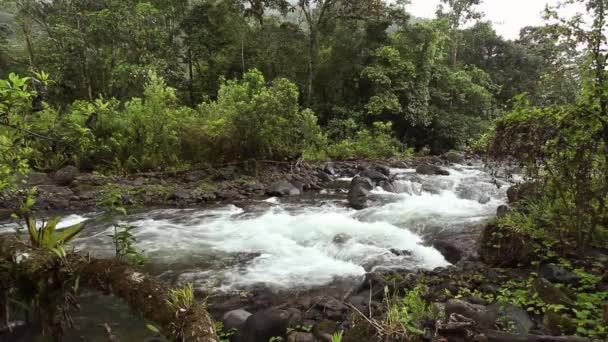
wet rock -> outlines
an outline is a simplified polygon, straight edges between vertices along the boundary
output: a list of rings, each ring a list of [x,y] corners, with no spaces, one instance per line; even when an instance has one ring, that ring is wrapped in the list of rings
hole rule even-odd
[[[444,153],[443,158],[446,160],[451,163],[462,164],[465,162],[465,159],[463,155],[459,153],[455,152],[449,152],[445,154]]]
[[[398,250],[393,248],[389,250],[391,253],[397,256],[412,256],[412,252],[411,251],[403,250]]]
[[[503,218],[511,212],[511,209],[506,205],[502,205],[497,208],[497,215],[496,213],[497,218]]]
[[[336,172],[334,167],[333,164],[329,163],[325,165],[323,171],[330,175],[336,175]]]
[[[507,195],[508,199],[511,204],[524,200],[528,198],[532,198],[538,190],[538,183],[528,182],[520,184],[510,187],[507,191]]]
[[[248,317],[243,327],[241,335],[243,337],[242,341],[247,342],[269,341],[272,337],[280,337],[285,338],[287,328],[289,327],[290,315],[287,311],[274,309],[270,309],[258,312]]]
[[[482,204],[486,204],[490,202],[491,201],[491,197],[489,195],[485,194],[481,194],[478,200],[478,203]]]
[[[488,223],[481,233],[479,244],[479,254],[482,260],[490,265],[497,266],[508,266],[515,267],[521,265],[529,265],[534,255],[534,251],[531,240],[521,235],[515,230],[508,227],[502,227],[493,223]]]
[[[565,293],[550,282],[548,280],[541,277],[534,280],[532,284],[532,288],[544,302],[548,304],[563,305],[567,307],[574,307],[575,304],[572,299],[568,297]]]
[[[529,333],[535,325],[526,311],[525,311],[518,306],[508,303],[496,303],[488,306],[488,309],[491,313],[492,317],[498,317],[498,321],[504,328],[509,330],[509,332],[519,334],[525,334]]]
[[[550,310],[545,313],[543,320],[543,327],[544,333],[554,336],[573,335],[576,331],[577,325],[573,318],[565,314],[561,314]]]
[[[317,174],[317,176],[321,181],[326,182],[331,182],[333,180],[330,175],[323,171],[319,171]]]
[[[146,179],[142,177],[139,177],[132,182],[130,183],[134,186],[144,186],[142,185],[146,184]]]
[[[311,333],[294,331],[288,335],[287,342],[316,342],[316,340],[313,334]]]
[[[66,186],[70,185],[76,178],[80,173],[79,169],[74,166],[67,166],[55,172],[54,178],[55,182],[57,185]]]
[[[341,301],[329,296],[319,296],[321,297],[316,297],[312,300],[317,303],[315,306],[319,308],[323,313],[324,317],[329,319],[338,321],[343,319],[349,308]]]
[[[228,332],[232,330],[239,330],[244,325],[247,320],[252,314],[245,310],[241,309],[236,309],[238,310],[233,310],[228,312],[223,315],[222,320],[224,331]]]
[[[427,164],[423,165],[421,165],[416,168],[416,172],[419,174],[426,175],[439,175],[448,176],[450,175],[449,171],[443,169],[435,165]]]
[[[335,235],[332,241],[335,244],[344,244],[349,241],[352,237],[349,235],[342,233]]]
[[[458,263],[463,257],[461,250],[451,243],[447,241],[440,240],[432,242],[432,246],[440,252],[449,263],[454,264]]]
[[[74,184],[83,185],[102,186],[109,182],[108,178],[98,174],[82,174],[78,176],[77,176],[75,180],[74,179]]]
[[[553,264],[543,265],[540,271],[540,275],[544,278],[551,282],[556,282],[570,284],[578,282],[581,278],[575,273]]]
[[[350,189],[348,195],[348,201],[350,206],[355,209],[358,210],[364,209],[368,207],[368,200],[367,198],[370,192],[370,191],[374,189],[374,184],[370,179],[361,177],[356,177],[351,181]]]
[[[368,168],[361,172],[360,177],[368,178],[369,179],[376,183],[378,183],[382,181],[389,181],[389,177],[374,168]]]
[[[266,194],[270,196],[275,196],[279,197],[288,196],[293,196],[300,195],[302,190],[295,185],[285,180],[281,180],[283,181],[278,181],[271,184],[266,191]]]
[[[380,181],[378,185],[385,191],[393,193],[395,193],[397,192],[395,186],[392,182],[388,181]]]
[[[46,173],[38,172],[33,171],[28,174],[27,184],[30,186],[47,185],[53,184],[52,180],[50,178]]]
[[[498,317],[496,313],[491,311],[484,306],[471,304],[462,300],[455,299],[451,299],[447,301],[445,309],[446,317],[448,317],[452,314],[459,314],[468,318],[475,320],[480,327],[488,329],[494,329],[495,324]]]
[[[185,190],[180,188],[176,188],[178,189],[174,189],[170,194],[169,193],[168,200],[178,202],[187,202],[191,198],[189,193]]]
[[[335,322],[328,320],[326,320],[321,322],[314,326],[312,332],[315,338],[316,338],[320,341],[324,341],[331,342],[331,336],[336,332],[337,326]]]
[[[387,177],[390,177],[391,175],[391,171],[390,167],[389,167],[385,165],[376,165],[375,168],[377,171],[381,173]]]

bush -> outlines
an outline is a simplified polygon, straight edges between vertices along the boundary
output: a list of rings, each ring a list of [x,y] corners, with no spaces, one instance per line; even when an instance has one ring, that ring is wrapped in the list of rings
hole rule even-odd
[[[345,138],[327,147],[326,153],[329,158],[336,159],[365,158],[388,158],[403,155],[409,153],[405,148],[392,134],[392,123],[374,122],[372,129],[368,129],[364,128],[359,130],[350,138]],[[350,120],[346,120],[347,128],[352,128]]]
[[[310,109],[301,110],[298,101],[299,95],[296,85],[286,79],[277,79],[268,85],[260,71],[254,69],[245,74],[242,80],[225,81],[220,88],[217,100],[203,103],[198,108],[199,116],[191,119],[182,133],[182,148],[187,159],[196,160],[219,160],[268,159],[281,160],[296,159],[300,157],[305,149],[319,145],[322,140],[321,131],[314,113]]]

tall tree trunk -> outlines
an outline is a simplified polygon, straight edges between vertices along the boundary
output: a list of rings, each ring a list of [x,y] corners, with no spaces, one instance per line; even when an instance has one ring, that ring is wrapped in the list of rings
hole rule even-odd
[[[193,70],[192,51],[190,47],[188,50],[188,65],[189,85],[189,91],[190,103],[194,108],[195,102],[194,93],[193,72]]]

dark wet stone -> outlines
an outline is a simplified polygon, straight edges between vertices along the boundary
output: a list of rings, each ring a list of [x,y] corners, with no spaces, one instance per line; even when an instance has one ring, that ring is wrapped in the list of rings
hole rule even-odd
[[[273,183],[266,189],[266,193],[271,196],[276,196],[280,197],[285,196],[293,196],[300,195],[302,191],[300,187],[285,180],[281,180],[283,181],[278,181]]]
[[[253,342],[268,341],[274,337],[280,337],[285,338],[287,329],[289,327],[290,315],[286,310],[269,309],[263,311],[257,312],[247,318],[242,330],[242,341],[247,342]]]
[[[417,167],[416,171],[418,174],[427,175],[441,175],[446,176],[450,175],[449,171],[443,169],[435,165],[425,164],[427,165],[422,165]]]
[[[79,169],[74,166],[67,166],[55,172],[54,177],[54,179],[57,185],[63,186],[67,186],[71,184],[79,175],[80,173]]]
[[[348,201],[350,206],[355,209],[359,210],[364,209],[368,207],[368,200],[367,198],[370,192],[370,191],[374,189],[374,184],[370,179],[361,177],[356,177],[351,181],[350,189],[348,195]]]
[[[541,267],[540,275],[546,279],[551,282],[556,282],[570,284],[578,282],[581,278],[575,273],[553,264],[549,264]]]

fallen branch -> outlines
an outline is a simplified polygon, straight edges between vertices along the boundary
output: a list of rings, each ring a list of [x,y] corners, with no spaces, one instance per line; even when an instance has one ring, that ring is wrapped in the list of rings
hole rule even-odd
[[[127,265],[114,260],[103,260],[88,258],[75,254],[71,254],[60,263],[63,270],[69,269],[69,275],[79,277],[81,285],[108,294],[112,294],[124,300],[131,308],[140,312],[143,316],[156,324],[166,336],[177,341],[200,342],[218,342],[213,321],[201,303],[195,303],[186,310],[176,310],[169,303],[169,288],[158,280],[153,277],[144,274]],[[41,278],[41,273],[57,267],[57,257],[48,251],[33,249],[14,238],[0,239],[0,262],[14,266],[19,272],[9,272],[9,277],[19,278],[19,282],[14,279],[3,279],[8,281],[0,284],[0,292],[8,290],[7,286],[35,280]]]

